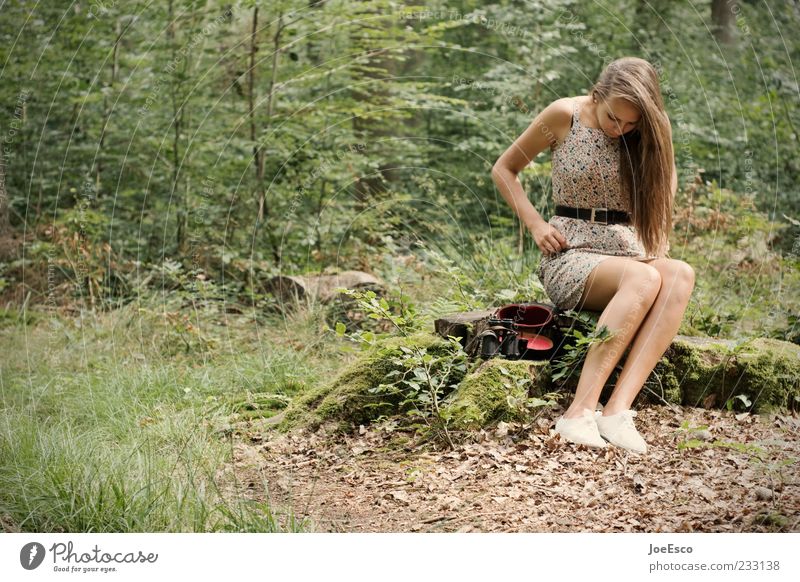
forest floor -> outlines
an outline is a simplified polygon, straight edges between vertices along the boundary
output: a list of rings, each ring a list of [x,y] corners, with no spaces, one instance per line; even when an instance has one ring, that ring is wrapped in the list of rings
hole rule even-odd
[[[279,520],[291,515],[304,522],[306,531],[341,532],[800,532],[800,419],[796,416],[738,414],[721,410],[652,406],[639,411],[636,422],[649,446],[648,454],[640,456],[612,446],[602,451],[564,442],[552,430],[560,411],[551,409],[530,426],[499,424],[496,430],[478,432],[472,442],[457,445],[453,451],[417,445],[391,421],[365,427],[348,436],[325,429],[282,434],[254,423],[240,426],[233,444],[233,462],[219,475],[254,500],[268,502]]]

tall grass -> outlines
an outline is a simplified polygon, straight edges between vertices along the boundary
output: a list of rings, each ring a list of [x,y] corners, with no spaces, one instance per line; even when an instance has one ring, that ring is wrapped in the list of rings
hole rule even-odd
[[[139,316],[135,333],[121,334],[132,315],[123,311],[76,319],[44,318],[34,326],[12,325],[0,330],[0,404],[0,519],[7,529],[26,531],[115,532],[299,531],[306,526],[293,518],[290,510],[277,514],[269,506],[246,497],[230,472],[221,471],[232,458],[231,426],[237,407],[245,399],[279,404],[315,378],[314,363],[305,355],[266,339],[255,343],[247,325],[230,333],[239,334],[237,352],[222,350],[223,341],[194,352],[165,356],[158,351],[175,331],[154,316]],[[209,335],[214,326],[206,325],[204,331]],[[264,417],[276,411],[264,409]]]

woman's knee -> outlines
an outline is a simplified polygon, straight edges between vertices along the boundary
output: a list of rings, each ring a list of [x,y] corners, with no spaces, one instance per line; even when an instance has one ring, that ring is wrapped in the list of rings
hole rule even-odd
[[[654,301],[660,290],[662,285],[662,276],[659,270],[650,265],[643,263],[632,261],[626,269],[621,281],[620,288],[628,290],[634,290],[637,294],[641,295],[643,299],[651,302]]]
[[[693,288],[696,280],[694,268],[686,262],[679,260],[675,260],[675,275],[676,279],[683,287],[688,288],[689,292]]]
[[[671,260],[662,271],[663,286],[669,291],[671,298],[682,301],[688,300],[694,287],[696,278],[694,269],[686,262],[679,260]]]

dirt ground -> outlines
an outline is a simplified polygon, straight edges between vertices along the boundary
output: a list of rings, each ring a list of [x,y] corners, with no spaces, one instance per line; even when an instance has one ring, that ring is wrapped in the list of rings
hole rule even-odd
[[[639,411],[635,421],[650,448],[642,457],[611,446],[605,451],[564,442],[552,430],[561,411],[548,411],[532,425],[500,425],[451,450],[417,445],[391,421],[360,428],[351,435],[337,435],[324,430],[283,434],[252,424],[243,425],[234,444],[234,462],[225,470],[251,498],[269,502],[281,522],[291,510],[309,531],[337,532],[800,532],[800,420],[796,416],[736,414],[719,410],[654,406]]]

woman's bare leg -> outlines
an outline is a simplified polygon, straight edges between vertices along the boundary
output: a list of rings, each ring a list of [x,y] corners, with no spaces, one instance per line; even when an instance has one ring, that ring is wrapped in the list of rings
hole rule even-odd
[[[631,348],[613,391],[603,411],[604,415],[612,415],[630,408],[649,375],[672,341],[679,328],[694,286],[695,274],[691,266],[680,260],[662,258],[648,263],[659,271],[662,281],[661,289],[655,301],[631,343]]]
[[[590,275],[576,309],[602,310],[597,326],[606,325],[615,335],[611,340],[589,347],[573,402],[564,414],[565,419],[579,417],[584,409],[594,409],[607,379],[610,375],[625,349],[630,343],[656,299],[661,287],[661,274],[652,266],[626,257],[611,257],[596,266]]]

